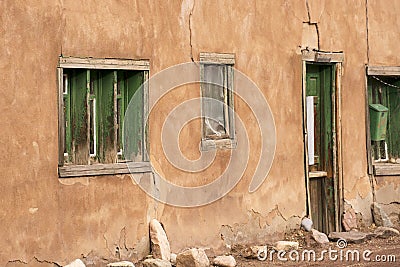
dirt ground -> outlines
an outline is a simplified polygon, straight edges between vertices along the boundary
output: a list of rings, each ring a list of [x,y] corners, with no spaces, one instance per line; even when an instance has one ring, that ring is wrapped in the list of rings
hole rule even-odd
[[[236,245],[232,247],[231,255],[235,257],[237,263],[236,267],[250,267],[273,266],[372,266],[393,267],[400,266],[400,236],[395,236],[384,238],[371,237],[360,244],[348,243],[343,246],[343,243],[331,242],[325,245],[321,245],[315,242],[311,236],[311,233],[299,229],[286,234],[284,239],[287,241],[297,241],[299,244],[299,249],[295,251],[288,251],[283,255],[279,255],[285,260],[279,260],[278,255],[276,251],[272,252],[273,249],[272,244],[259,244],[267,247],[267,259],[247,258],[243,257],[249,249],[250,245]],[[98,258],[96,264],[88,264],[85,266],[106,266],[106,261]],[[375,227],[362,229],[362,232],[371,233],[374,231]],[[142,262],[137,262],[134,266],[139,267],[143,266]],[[214,257],[209,257],[211,263]],[[337,246],[342,244],[342,248]],[[315,252],[315,256],[311,253]]]
[[[272,252],[272,247],[267,245],[267,259],[263,260],[255,259],[247,259],[242,256],[241,248],[235,248],[233,254],[237,262],[237,267],[250,267],[273,266],[392,266],[400,266],[400,236],[391,237],[384,239],[374,237],[359,244],[348,244],[342,249],[339,248],[336,242],[330,242],[329,245],[322,246],[316,243],[311,238],[309,233],[300,230],[287,235],[285,239],[299,242],[299,250],[296,252],[287,251],[284,255],[280,255],[283,260],[279,260],[276,252]],[[315,258],[309,251],[311,250],[315,252]],[[270,258],[272,254],[272,261]]]

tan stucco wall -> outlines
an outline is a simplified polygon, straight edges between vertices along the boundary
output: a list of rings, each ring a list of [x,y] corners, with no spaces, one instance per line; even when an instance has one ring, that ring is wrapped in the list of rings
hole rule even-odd
[[[34,1],[6,0],[1,2],[0,42],[4,45],[0,52],[0,99],[2,139],[0,149],[1,197],[0,266],[12,260],[28,262],[34,258],[62,264],[87,254],[114,257],[117,245],[123,258],[129,255],[135,258],[143,256],[148,247],[147,223],[153,216],[164,223],[173,251],[177,252],[185,247],[202,246],[218,250],[236,242],[262,243],[290,228],[297,227],[301,219],[306,213],[306,195],[304,179],[301,49],[319,39],[320,51],[344,51],[345,57],[342,85],[342,144],[344,192],[345,201],[362,214],[367,223],[372,220],[369,211],[372,195],[367,169],[365,138],[365,75],[364,66],[367,62],[366,19],[365,1],[253,1],[145,1],[115,0],[107,2],[66,0],[60,1],[38,0]],[[248,166],[241,181],[229,194],[217,202],[198,208],[178,208],[158,203],[150,198],[127,175],[59,180],[57,173],[57,92],[56,67],[59,56],[110,58],[149,58],[151,75],[176,64],[190,61],[191,54],[197,61],[200,52],[234,53],[236,58],[235,67],[250,77],[258,86],[268,101],[276,121],[277,141],[274,163],[266,180],[255,193],[248,193],[248,186],[256,166],[260,136],[256,123],[245,104],[237,101],[235,108],[244,119],[246,127],[255,134],[250,137],[251,154]],[[212,181],[226,166],[225,158],[230,155],[227,151],[219,153],[214,166],[204,174],[188,174],[168,165],[159,144],[160,132],[163,116],[176,102],[198,96],[199,91],[187,86],[173,91],[158,107],[159,113],[150,117],[150,143],[152,156],[156,159],[157,165],[171,181],[192,186]],[[396,11],[400,9],[400,1],[369,1],[369,58],[371,64],[398,65],[399,46],[390,38],[398,35]],[[179,139],[183,154],[192,159],[199,157],[198,144],[200,137],[200,121],[194,121],[183,129]],[[318,37],[303,35],[304,23],[309,21],[318,25]],[[398,180],[390,179],[393,188],[398,188]]]

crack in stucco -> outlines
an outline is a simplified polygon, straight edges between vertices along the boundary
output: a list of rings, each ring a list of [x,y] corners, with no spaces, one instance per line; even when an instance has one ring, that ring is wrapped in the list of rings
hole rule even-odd
[[[400,201],[392,201],[388,203],[381,202],[377,202],[378,204],[383,205],[400,205]]]
[[[53,265],[61,267],[63,265],[61,265],[56,262],[48,260],[41,260],[37,257],[35,256],[28,262],[27,262],[23,260],[19,259],[9,260],[6,265],[10,264],[11,263],[17,263],[27,265],[31,265],[33,260],[39,263],[44,263],[53,264]]]
[[[115,257],[119,259],[125,258],[129,258],[133,255],[135,247],[128,247],[127,243],[127,239],[126,226],[125,226],[120,230],[119,239],[112,243],[114,243],[114,247],[112,247],[116,250],[113,252],[111,248],[109,246],[109,242],[107,238],[106,237],[106,233],[103,234],[103,238],[105,242],[105,247],[111,257],[113,258]]]
[[[319,51],[320,49],[320,35],[319,28],[317,23],[313,24],[315,25],[317,34],[317,38],[318,44],[317,42],[318,48]]]
[[[256,215],[257,216],[259,228],[262,229],[261,221],[261,217],[263,217],[260,212],[258,212],[253,209],[251,209],[252,213]]]
[[[19,259],[14,259],[16,260],[9,260],[6,265],[8,265],[10,263],[18,263],[23,264],[27,264],[29,263]]]
[[[58,0],[60,7],[60,22],[61,20],[60,27],[61,40],[60,49],[60,55],[63,56],[63,43],[64,33],[63,35],[65,22],[64,13],[64,9],[63,0]]]
[[[107,250],[112,257],[113,255],[113,254],[111,250],[109,248],[107,238],[105,237],[105,233],[103,234],[103,238],[105,241],[105,245]]]
[[[318,24],[317,22],[311,22],[311,15],[310,8],[308,0],[305,1],[307,13],[308,19],[309,20],[304,22],[307,23],[310,25],[314,25],[316,29],[317,37],[317,47],[319,51],[320,49],[320,33],[319,29]]]
[[[285,218],[279,209],[279,206],[277,205],[275,206],[276,212],[286,223],[287,219],[288,218]]]
[[[193,6],[192,4],[191,10],[189,14],[189,37],[190,53],[191,61],[194,62],[193,52],[192,35],[192,17],[194,9],[195,3],[195,1],[193,1]]]
[[[53,264],[57,266],[62,266],[57,263],[52,261],[46,260],[42,260],[38,259],[35,255],[33,258],[38,262],[43,263]]]
[[[120,234],[120,241],[122,237],[123,243],[122,243],[123,245],[125,250],[128,251],[129,251],[129,249],[126,244],[126,228],[125,226],[121,229]]]
[[[365,0],[365,4],[366,18],[366,37],[367,53],[367,63],[369,66],[369,60],[370,62],[369,57],[369,30],[368,13],[368,0]]]
[[[308,22],[312,22],[311,21],[310,9],[308,0],[305,1],[307,12],[308,18]]]

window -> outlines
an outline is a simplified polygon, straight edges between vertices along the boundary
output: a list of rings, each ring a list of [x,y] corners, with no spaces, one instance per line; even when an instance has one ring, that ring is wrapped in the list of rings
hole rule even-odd
[[[147,101],[147,90],[138,90],[148,78],[148,61],[93,59],[67,58],[60,58],[59,79],[60,93],[59,102],[59,143],[60,147],[59,168],[60,177],[125,173],[129,173],[126,164],[117,164],[127,162],[141,164],[138,172],[150,170],[148,164],[143,164],[146,160],[146,141],[144,121]],[[124,117],[129,104],[135,94],[137,94],[131,104],[134,112],[132,124],[133,128],[130,132],[129,147],[130,155],[126,156],[123,150],[123,142],[124,136],[123,129]]]
[[[368,139],[369,173],[377,175],[400,175],[400,134],[399,136],[400,128],[400,67],[380,66],[367,66],[367,111],[369,127],[367,135]]]
[[[234,106],[233,97],[233,75],[234,55],[230,54],[200,53],[201,71],[202,122],[202,149],[205,150],[216,148],[235,148],[236,144],[234,124],[234,114],[233,110]]]
[[[370,76],[368,79],[368,99],[370,119],[370,131],[372,155],[374,162],[383,162],[400,163],[400,134],[399,136],[400,128],[400,77],[384,76]]]

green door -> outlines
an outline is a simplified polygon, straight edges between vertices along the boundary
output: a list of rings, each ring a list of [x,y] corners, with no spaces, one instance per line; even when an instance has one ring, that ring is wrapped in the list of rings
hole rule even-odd
[[[309,208],[315,229],[326,233],[335,230],[334,179],[335,178],[333,164],[333,126],[333,106],[332,99],[334,99],[334,65],[310,64],[306,64],[306,95],[308,105],[313,105],[312,108],[308,107],[306,111],[314,114],[306,114],[308,121],[308,128],[311,124],[313,129],[307,129],[308,134],[312,131],[314,136],[313,140],[307,140],[313,143],[313,149],[310,145],[307,147],[313,151],[311,160],[310,153],[307,155],[309,164],[308,169],[310,200],[310,206]]]

